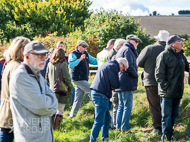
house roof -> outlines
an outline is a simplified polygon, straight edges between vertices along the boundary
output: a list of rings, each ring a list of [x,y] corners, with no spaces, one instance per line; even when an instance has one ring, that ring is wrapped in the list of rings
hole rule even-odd
[[[142,28],[146,28],[146,34],[148,34],[152,37],[156,36],[158,34],[159,30],[166,30],[171,33],[170,34],[170,35],[177,34],[177,35],[186,34],[190,36],[190,16],[134,16],[134,18],[135,20],[140,19],[142,19],[141,20],[140,24]]]

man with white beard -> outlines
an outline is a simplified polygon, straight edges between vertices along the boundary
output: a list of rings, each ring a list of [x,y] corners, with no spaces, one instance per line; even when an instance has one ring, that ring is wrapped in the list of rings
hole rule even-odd
[[[58,102],[56,97],[52,90],[48,86],[44,78],[39,72],[45,67],[46,54],[48,51],[43,44],[38,41],[32,41],[25,46],[24,51],[24,62],[13,72],[11,76],[9,85],[10,97],[11,107],[13,116],[14,128],[15,142],[50,142],[54,141],[53,132],[51,122],[51,117],[56,111],[58,106]]]

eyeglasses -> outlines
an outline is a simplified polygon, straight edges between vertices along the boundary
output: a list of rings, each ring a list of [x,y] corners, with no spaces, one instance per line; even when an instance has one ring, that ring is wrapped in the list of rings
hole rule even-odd
[[[137,40],[134,39],[135,42],[138,43],[141,41]]]
[[[182,41],[178,41],[180,42],[174,42],[176,43],[180,43],[181,45]]]
[[[42,58],[46,56],[46,53],[38,54],[39,53],[29,52],[27,53],[32,54],[38,56],[38,58],[42,59]]]

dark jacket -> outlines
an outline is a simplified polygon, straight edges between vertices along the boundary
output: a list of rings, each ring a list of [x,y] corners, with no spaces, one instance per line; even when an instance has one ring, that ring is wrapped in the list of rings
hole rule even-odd
[[[115,59],[115,55],[117,54],[117,51],[113,48],[108,52],[107,57],[108,60],[112,60]]]
[[[49,62],[50,58],[48,57],[45,62],[45,64],[44,69],[40,71],[41,75],[45,78],[47,66]]]
[[[68,87],[68,92],[66,96],[63,96],[55,93],[59,103],[66,104],[70,103],[71,102],[72,88],[71,81],[69,73],[68,64],[67,62],[63,62],[62,67],[61,65],[61,70],[59,74],[59,77],[58,77],[61,81],[65,81],[67,83]],[[60,62],[56,64],[53,65],[53,64],[49,62],[48,65],[46,72],[46,76],[45,78],[47,82],[48,83],[51,90],[54,90],[54,82],[56,79],[58,75],[59,68],[61,63]]]
[[[155,73],[156,59],[159,54],[163,51],[164,51],[164,50],[166,43],[167,42],[157,42],[153,45],[149,45],[144,48],[139,55],[137,59],[137,66],[144,68],[144,70],[142,74],[143,86],[157,86],[157,83],[155,79],[155,75],[154,75]]]
[[[127,59],[128,61],[129,66],[127,70],[123,71],[122,73],[120,72],[119,71],[120,88],[115,90],[116,91],[133,91],[137,89],[138,78],[138,74],[136,62],[137,54],[135,49],[133,45],[127,41],[126,42],[120,49],[117,53],[116,55],[116,59],[121,58],[119,57],[123,57]]]
[[[101,65],[98,69],[95,77],[91,86],[90,87],[91,90],[94,90],[101,93],[105,95],[109,98],[113,97],[111,95],[111,91],[112,87],[114,89],[119,88],[120,84],[119,85],[119,80],[118,73],[120,69],[119,70],[119,65],[117,61],[115,60],[111,61],[109,61]]]
[[[89,71],[89,57],[87,52],[85,50],[84,54],[86,55],[86,58],[80,61],[80,62],[75,68],[71,69],[71,78],[73,81],[77,81],[84,80],[88,81]],[[74,50],[73,52],[72,50],[73,55],[74,53],[78,60],[81,56],[83,54],[78,51],[78,50]]]
[[[156,80],[158,84],[158,94],[162,97],[173,98],[177,98],[181,99],[183,94],[184,86],[184,71],[189,71],[189,65],[186,58],[183,54],[183,50],[181,51],[182,53],[176,53],[176,52],[173,47],[172,47],[169,45],[167,45],[164,51],[159,54],[156,61],[155,76]]]

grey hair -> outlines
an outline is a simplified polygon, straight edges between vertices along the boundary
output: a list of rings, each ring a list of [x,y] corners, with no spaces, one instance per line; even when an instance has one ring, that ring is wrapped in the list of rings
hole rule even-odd
[[[113,48],[117,50],[118,50],[117,47],[123,45],[126,40],[121,38],[120,38],[116,39],[116,40],[114,44],[114,47]]]
[[[65,44],[61,41],[58,41],[56,45],[56,48],[58,48],[59,44],[63,44],[63,45]]]
[[[128,62],[126,58],[118,58],[117,61],[119,63],[123,63],[123,64],[126,68],[126,65],[128,69]]]

